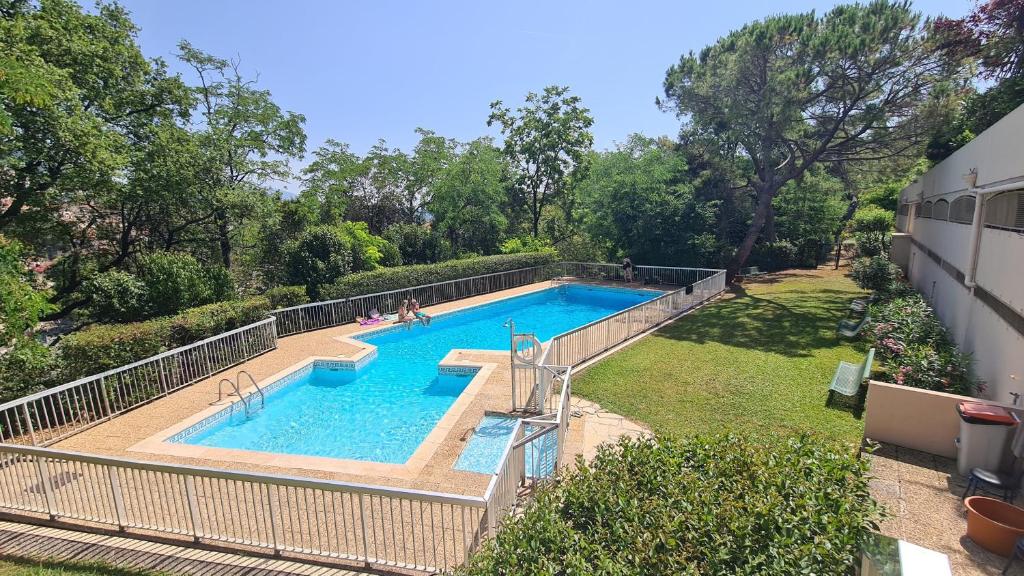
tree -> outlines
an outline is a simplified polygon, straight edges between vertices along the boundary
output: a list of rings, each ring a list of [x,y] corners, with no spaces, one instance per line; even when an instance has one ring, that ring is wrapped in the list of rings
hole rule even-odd
[[[675,111],[684,121],[684,128],[735,147],[751,164],[742,183],[756,194],[756,207],[749,227],[728,266],[730,278],[739,271],[765,227],[773,201],[785,185],[817,164],[839,164],[890,157],[911,151],[922,141],[930,126],[916,113],[947,64],[929,45],[919,17],[906,1],[875,0],[870,3],[838,6],[819,18],[813,13],[775,16],[746,25],[698,53],[685,55],[666,72],[665,99],[658,102],[664,109]]]
[[[980,64],[982,76],[996,80],[1019,77],[1024,73],[1024,0],[989,0],[978,2],[970,14],[960,19],[937,18],[934,24],[934,31],[940,42],[940,47],[952,58],[976,60]]]
[[[429,205],[435,188],[443,177],[450,164],[455,160],[457,143],[453,140],[442,137],[429,130],[417,127],[416,131],[420,138],[409,161],[409,175],[405,192],[405,217],[407,222],[416,223],[422,221],[424,207]]]
[[[820,167],[816,167],[788,184],[775,200],[776,228],[779,239],[789,242],[794,248],[795,264],[809,267],[819,265],[825,258],[843,224],[842,220],[848,207],[844,182],[828,174]]]
[[[434,218],[433,226],[437,233],[446,239],[455,253],[495,254],[509,222],[502,212],[505,196],[505,167],[501,151],[494,146],[491,138],[481,138],[464,145],[457,158],[444,170],[435,186],[428,208]]]
[[[38,3],[0,1],[0,107],[0,196],[10,200],[0,206],[0,230],[10,230],[15,224],[43,226],[71,215],[66,210],[74,204],[68,194],[110,187],[118,180],[137,132],[159,121],[172,121],[190,105],[186,88],[177,76],[169,76],[162,60],[145,60],[136,42],[137,30],[124,9],[116,4],[99,3],[95,13],[85,14],[76,2],[65,0],[44,0]],[[39,233],[23,231],[25,237]]]
[[[525,105],[513,112],[499,100],[492,103],[488,126],[498,124],[504,137],[504,151],[513,172],[513,185],[520,201],[524,203],[530,217],[530,230],[534,237],[539,236],[541,219],[548,204],[560,202],[566,210],[571,209],[575,187],[586,175],[589,165],[589,153],[593,144],[593,136],[590,131],[593,121],[589,109],[582,106],[582,100],[577,96],[570,96],[567,86],[548,86],[541,94],[527,93]]]
[[[713,262],[716,251],[715,224],[719,202],[697,198],[693,179],[688,172],[687,160],[671,144],[634,134],[615,150],[593,154],[592,167],[588,176],[580,185],[579,194],[586,216],[586,227],[591,237],[606,247],[606,257],[616,259],[628,254],[637,261],[681,265],[705,265]]]
[[[257,89],[253,80],[248,80],[240,73],[239,62],[221,59],[202,52],[183,40],[179,45],[179,58],[194,70],[200,85],[193,89],[198,101],[198,114],[202,119],[200,134],[203,149],[216,164],[218,171],[212,175],[209,184],[216,192],[214,217],[221,262],[227,268],[231,268],[232,240],[242,222],[267,193],[264,186],[273,181],[283,181],[290,176],[288,159],[301,157],[305,150],[306,137],[303,127],[306,118],[300,114],[284,111],[273,101],[269,91]]]
[[[46,292],[35,289],[22,259],[23,248],[19,243],[6,239],[0,234],[0,294],[4,294],[0,301],[0,348],[7,346],[12,340],[20,338],[28,330],[34,327],[40,316],[49,310]]]
[[[329,139],[313,153],[314,159],[303,171],[303,186],[299,199],[314,207],[318,223],[327,224],[335,224],[343,220],[353,204],[353,200],[369,172],[368,166],[355,154],[351,152],[348,145],[333,139]]]

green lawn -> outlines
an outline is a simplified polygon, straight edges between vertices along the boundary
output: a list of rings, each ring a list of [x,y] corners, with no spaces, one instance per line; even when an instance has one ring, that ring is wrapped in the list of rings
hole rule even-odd
[[[100,563],[93,563],[50,561],[40,561],[6,557],[0,559],[0,576],[155,576],[155,573],[122,568]]]
[[[839,361],[861,362],[866,345],[840,338],[835,331],[851,300],[863,294],[850,279],[834,271],[788,271],[764,276],[718,301],[675,322],[593,366],[573,381],[573,393],[598,402],[605,408],[651,426],[657,433],[677,435],[734,431],[807,431],[851,443],[860,443],[864,425],[850,410],[825,406],[829,383]]]

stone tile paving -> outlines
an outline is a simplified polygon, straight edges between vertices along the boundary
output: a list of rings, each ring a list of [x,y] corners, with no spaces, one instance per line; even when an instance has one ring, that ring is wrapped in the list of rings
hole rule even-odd
[[[966,537],[966,513],[960,497],[966,487],[966,479],[959,475],[953,460],[893,445],[881,445],[873,454],[863,453],[871,461],[871,494],[889,511],[889,517],[882,521],[880,527],[882,534],[894,537],[947,554],[950,559],[954,576],[998,575],[1007,560],[979,547]],[[1024,575],[1024,561],[1011,568],[1009,575]],[[1018,496],[1017,505],[1023,504]]]

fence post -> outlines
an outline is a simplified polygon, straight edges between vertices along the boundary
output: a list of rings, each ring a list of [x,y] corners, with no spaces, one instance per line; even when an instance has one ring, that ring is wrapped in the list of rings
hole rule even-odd
[[[158,377],[159,383],[163,391],[163,395],[166,396],[168,395],[170,390],[167,382],[165,369],[163,361],[164,357],[160,357],[158,360]]]
[[[272,498],[269,484],[264,484],[265,492],[268,508],[271,537],[271,542],[273,549],[274,556],[280,556],[282,552],[279,543],[279,537],[277,528],[277,524],[273,498]]]
[[[107,388],[105,384],[105,377],[101,377],[98,381],[98,383],[100,390],[100,394],[106,413],[106,418],[109,420],[113,418],[113,412],[111,408],[108,396]]]
[[[35,459],[37,471],[40,479],[40,484],[43,490],[49,518],[52,520],[57,520],[57,512],[55,500],[51,483],[45,463],[45,458],[38,456]]]
[[[196,543],[200,542],[200,535],[202,531],[202,526],[201,517],[199,513],[197,497],[195,488],[194,479],[191,475],[185,475],[185,481],[186,497],[189,508],[189,513],[191,524],[193,539]]]
[[[34,447],[38,445],[34,428],[27,405],[29,404],[26,402],[21,405],[24,418],[29,431],[30,435],[31,442]]]
[[[361,531],[364,556],[364,561],[369,563],[370,559],[368,547],[366,520],[366,511],[364,499],[365,493],[359,493],[360,515]]]
[[[114,502],[118,526],[118,530],[122,532],[126,530],[127,518],[121,489],[119,479],[116,468],[112,467],[107,467],[111,491]]]

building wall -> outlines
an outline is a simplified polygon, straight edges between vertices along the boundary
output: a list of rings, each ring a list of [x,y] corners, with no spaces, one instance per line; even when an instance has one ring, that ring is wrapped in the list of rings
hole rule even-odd
[[[981,227],[974,287],[970,285],[972,225],[914,216],[927,202],[948,201],[967,195],[982,197],[978,190],[1020,182],[1024,190],[1024,147],[1020,143],[1024,128],[1024,109],[1023,105],[901,191],[900,203],[908,205],[907,216],[901,220],[901,229],[911,235],[907,267],[908,277],[913,286],[927,298],[962,350],[972,355],[974,375],[986,385],[980,396],[1000,402],[1012,402],[1011,392],[1024,393],[1024,232]],[[970,173],[977,174],[973,189],[970,184]]]

